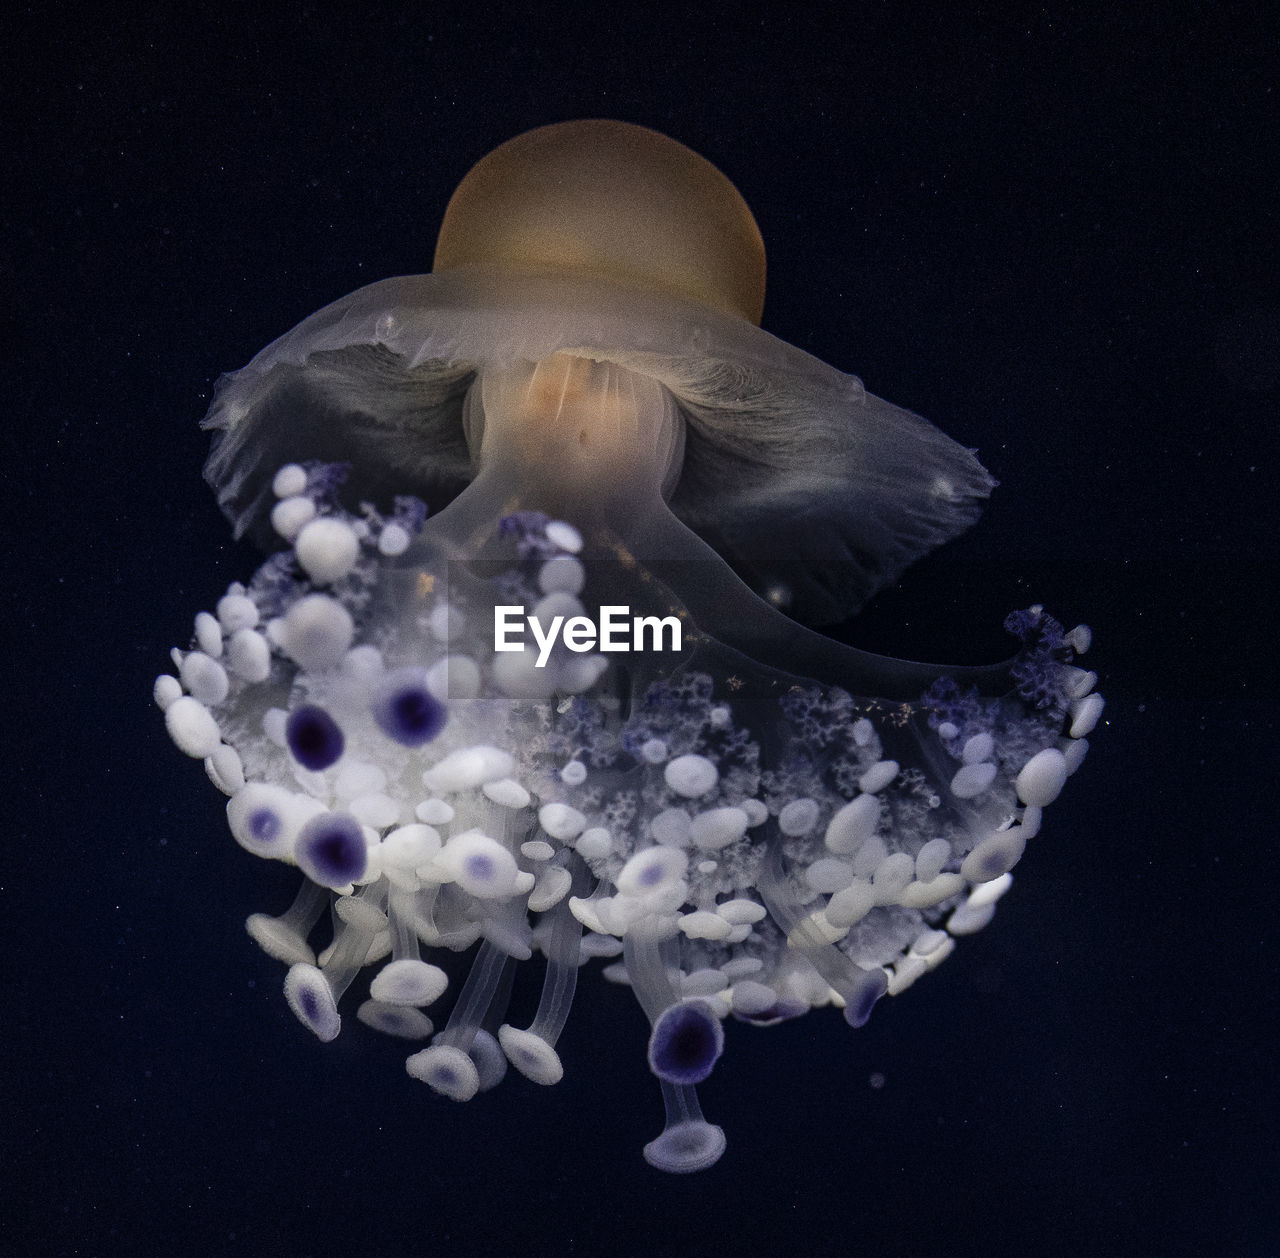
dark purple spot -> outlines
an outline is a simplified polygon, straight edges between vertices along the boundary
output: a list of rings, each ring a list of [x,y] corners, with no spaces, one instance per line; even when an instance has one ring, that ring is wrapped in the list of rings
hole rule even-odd
[[[886,991],[888,984],[888,976],[882,968],[877,968],[863,972],[850,993],[846,994],[845,1019],[851,1027],[862,1027],[869,1019],[875,1004]]]
[[[314,990],[308,986],[303,986],[298,995],[299,1003],[307,1020],[314,1023],[319,1016],[319,1004]]]
[[[994,877],[1004,873],[1007,865],[1007,854],[999,850],[993,850],[984,854],[981,864],[983,872]]]
[[[280,834],[282,827],[281,819],[274,810],[267,808],[261,808],[254,811],[251,815],[248,822],[249,830],[253,838],[261,842],[271,842]]]
[[[320,771],[335,763],[343,753],[345,742],[341,729],[325,710],[315,705],[305,704],[292,711],[286,723],[286,737],[291,751],[297,761],[309,770]]]
[[[319,814],[304,825],[297,840],[295,855],[303,871],[314,881],[324,886],[335,887],[345,886],[364,874],[367,862],[367,849],[362,829],[354,817],[341,812]]]
[[[492,879],[494,872],[494,863],[491,857],[478,852],[467,858],[464,863],[466,870],[472,877],[483,880]]]
[[[671,1006],[660,1015],[655,1024],[649,1041],[648,1058],[651,1070],[660,1078],[672,1083],[686,1085],[695,1084],[707,1078],[723,1050],[724,1036],[720,1021],[703,1001],[691,1001]]]
[[[372,699],[372,713],[377,724],[387,736],[406,746],[418,747],[434,738],[444,726],[447,713],[445,707],[427,689],[425,669],[405,668],[389,674],[378,684]]]
[[[658,885],[664,880],[664,865],[658,861],[654,861],[642,870],[639,877],[639,881],[642,886],[651,887]]]

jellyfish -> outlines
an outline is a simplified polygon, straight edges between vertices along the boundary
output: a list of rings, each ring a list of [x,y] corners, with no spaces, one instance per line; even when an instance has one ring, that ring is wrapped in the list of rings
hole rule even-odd
[[[727,1022],[761,1028],[829,1006],[858,1028],[881,998],[899,996],[990,920],[1046,810],[1081,763],[1103,706],[1094,675],[1074,663],[1091,639],[1036,606],[1010,614],[1011,658],[989,666],[943,666],[886,658],[837,644],[814,627],[849,616],[914,559],[972,524],[994,483],[973,454],[925,421],[866,392],[860,381],[761,331],[765,251],[751,211],[721,171],[674,140],[623,122],[583,121],[538,128],[502,145],[467,173],[445,210],[431,274],[378,281],[318,311],[219,383],[205,423],[214,440],[205,475],[237,534],[258,538],[269,555],[251,580],[228,587],[153,688],[171,737],[225,796],[230,835],[251,855],[296,866],[302,885],[290,908],[248,917],[247,933],[283,965],[288,1007],[323,1042],[339,1035],[347,989],[360,982],[359,1022],[409,1042],[406,1073],[459,1103],[517,1073],[553,1086],[584,1047],[562,1040],[582,970],[631,987],[651,1027],[634,1058],[658,1082],[667,1123],[643,1151],[651,1166],[677,1174],[711,1167],[727,1147],[723,1129],[702,1116],[695,1087],[733,1053]],[[517,969],[538,955],[542,995],[528,1026],[506,1018]]]

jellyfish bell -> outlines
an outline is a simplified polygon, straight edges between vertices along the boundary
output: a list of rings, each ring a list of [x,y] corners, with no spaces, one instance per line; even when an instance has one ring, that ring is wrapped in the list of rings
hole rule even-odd
[[[726,177],[681,144],[629,123],[581,121],[540,128],[499,147],[466,177],[447,209],[432,273],[373,283],[315,313],[220,383],[205,423],[215,436],[206,475],[239,533],[248,530],[272,545],[270,477],[287,461],[349,463],[346,500],[353,506],[414,487],[437,514],[467,487],[478,488],[451,516],[460,533],[484,522],[498,493],[511,493],[526,507],[550,511],[567,498],[580,514],[608,491],[658,499],[610,519],[643,558],[724,565],[807,624],[842,620],[917,557],[971,525],[994,482],[971,453],[922,419],[867,393],[860,382],[757,328],[764,295],[764,252],[751,212]],[[749,651],[783,627],[744,599],[728,619],[754,626]]]
[[[431,274],[375,282],[314,314],[219,384],[206,423],[214,438],[206,474],[231,522],[275,551],[248,585],[235,584],[196,622],[192,648],[153,689],[175,743],[226,793],[233,837],[249,853],[298,865],[304,889],[281,917],[252,916],[249,933],[291,969],[285,992],[298,1018],[324,1040],[340,1033],[339,1000],[364,969],[378,968],[359,1019],[372,1028],[431,1042],[408,1059],[407,1072],[456,1101],[498,1083],[508,1060],[525,1079],[552,1086],[575,1061],[558,1047],[583,963],[596,956],[633,989],[652,1026],[648,1059],[666,1104],[667,1126],[644,1155],[664,1171],[702,1170],[724,1152],[724,1133],[702,1117],[694,1088],[721,1056],[727,1016],[762,1027],[831,1004],[855,1027],[941,962],[959,937],[985,926],[1102,714],[1094,676],[1072,665],[1089,634],[1065,630],[1039,607],[1008,617],[1018,653],[996,666],[952,667],[889,659],[842,647],[803,625],[848,615],[914,558],[971,524],[993,483],[974,455],[923,420],[866,393],[861,383],[761,330],[765,259],[757,225],[731,182],[685,146],[632,124],[589,120],[536,129],[501,146],[468,173],[447,207]],[[528,1028],[503,1021],[516,967],[537,952],[547,959],[540,1003]],[[467,979],[455,991],[431,956],[475,949]],[[327,902],[334,934],[317,930]]]
[[[580,120],[537,128],[507,141],[474,165],[452,195],[441,223],[433,264],[434,273],[475,264],[558,274],[576,274],[675,295],[758,325],[764,307],[765,249],[755,218],[736,188],[715,166],[685,146],[648,128],[611,120]]]

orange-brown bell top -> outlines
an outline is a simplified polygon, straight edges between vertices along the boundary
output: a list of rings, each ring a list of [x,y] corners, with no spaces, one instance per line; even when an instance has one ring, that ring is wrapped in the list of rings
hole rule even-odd
[[[648,128],[616,121],[580,120],[541,127],[513,138],[488,154],[467,173],[448,203],[436,246],[434,271],[476,263],[596,276],[628,285],[677,294],[759,324],[764,301],[765,253],[761,235],[750,210],[732,183],[713,165],[683,145]]]

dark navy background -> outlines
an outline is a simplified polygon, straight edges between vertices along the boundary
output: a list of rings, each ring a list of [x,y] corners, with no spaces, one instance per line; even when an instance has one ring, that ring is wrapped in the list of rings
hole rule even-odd
[[[733,5],[532,20],[480,5],[368,6],[368,15],[132,5],[134,16],[90,18],[43,5],[3,19],[3,366],[5,802],[0,881],[4,958],[0,1250],[54,1255],[1280,1254],[1276,1060],[1275,476],[1279,322],[1275,29],[1264,5],[1223,3],[1085,17],[1073,6],[857,4],[749,19]],[[293,878],[237,849],[201,768],[170,747],[149,689],[198,611],[251,569],[199,477],[207,442],[197,428],[214,380],[311,311],[365,282],[427,268],[446,197],[474,160],[524,128],[580,116],[613,116],[661,129],[717,163],[754,207],[771,257],[765,325],[976,446],[1002,484],[976,529],[919,566],[846,630],[851,641],[891,653],[968,662],[1003,656],[1002,614],[1033,601],[1093,626],[1108,710],[1088,762],[1050,813],[992,927],[855,1034],[830,1011],[766,1032],[735,1024],[703,1106],[730,1139],[722,1162],[700,1177],[660,1177],[639,1155],[661,1126],[660,1100],[644,1066],[645,1023],[627,992],[587,976],[563,1041],[566,1082],[545,1090],[516,1078],[464,1107],[438,1099],[403,1073],[404,1048],[355,1024],[325,1047],[300,1028],[280,997],[282,970],[246,938],[243,917],[287,904]]]

